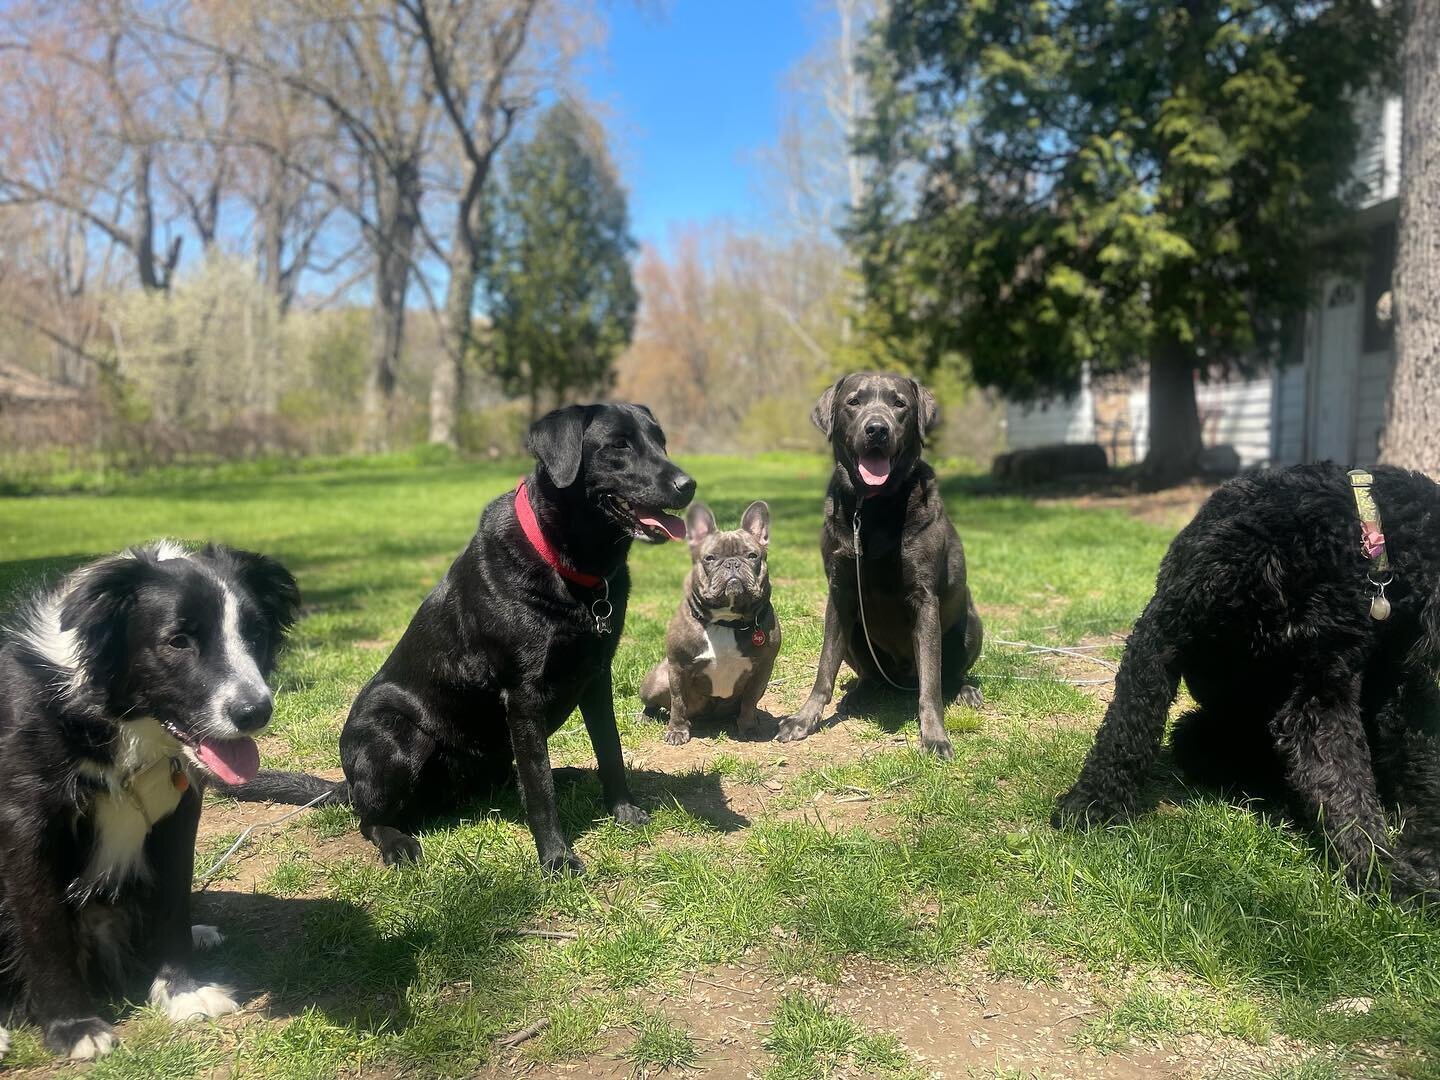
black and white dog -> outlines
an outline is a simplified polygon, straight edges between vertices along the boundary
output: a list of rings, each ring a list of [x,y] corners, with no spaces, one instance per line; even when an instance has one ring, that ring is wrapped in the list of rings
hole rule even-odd
[[[239,784],[258,770],[258,750],[250,736],[266,726],[273,710],[266,678],[300,601],[294,578],[277,562],[257,554],[212,546],[195,552],[163,540],[90,563],[20,607],[0,635],[0,986],[15,1012],[39,1025],[50,1049],[80,1060],[100,1056],[114,1047],[114,1030],[98,1014],[93,993],[119,989],[135,976],[152,978],[148,997],[174,1020],[222,1015],[239,1008],[225,987],[198,983],[190,973],[191,949],[219,943],[218,930],[189,923],[194,853],[203,785],[209,777]]]
[[[629,590],[627,559],[633,540],[657,543],[685,537],[685,523],[665,511],[689,504],[697,484],[667,457],[665,435],[648,407],[617,403],[567,406],[540,418],[527,434],[537,468],[514,490],[487,505],[470,542],[416,612],[391,654],[355,700],[339,740],[346,782],[337,785],[308,775],[262,770],[257,780],[226,791],[241,799],[304,803],[321,796],[353,805],[365,836],[376,844],[386,865],[416,861],[422,852],[414,834],[425,822],[510,779],[513,765],[542,866],[551,871],[583,869],[561,828],[547,742],[578,706],[590,737],[606,805],[618,822],[641,825],[649,820],[629,792],[614,711],[611,666],[624,621]]]

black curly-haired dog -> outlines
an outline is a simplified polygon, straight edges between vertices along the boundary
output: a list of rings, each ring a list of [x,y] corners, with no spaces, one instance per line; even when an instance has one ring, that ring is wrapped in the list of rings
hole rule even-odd
[[[1363,551],[1360,519],[1347,472],[1331,463],[1256,474],[1232,481],[1217,491],[1173,542],[1159,569],[1156,593],[1134,627],[1116,681],[1116,693],[1077,782],[1058,802],[1052,822],[1086,825],[1114,821],[1135,809],[1140,790],[1159,752],[1167,716],[1182,676],[1198,707],[1177,721],[1171,748],[1182,771],[1195,782],[1280,795],[1305,819],[1316,822],[1354,887],[1365,886],[1376,869],[1385,868],[1395,897],[1440,896],[1440,507],[1440,486],[1423,475],[1385,466],[1373,471],[1373,497],[1381,512],[1393,579],[1385,592],[1392,611],[1383,621],[1371,615],[1373,565]],[[1386,810],[1396,812],[1397,835],[1387,837]]]

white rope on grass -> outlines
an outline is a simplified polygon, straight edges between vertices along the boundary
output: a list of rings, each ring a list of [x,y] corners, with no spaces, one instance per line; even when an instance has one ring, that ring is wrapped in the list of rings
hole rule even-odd
[[[281,824],[332,795],[333,791],[327,790],[305,804],[271,821],[254,823],[245,829],[218,860],[207,870],[196,879],[197,884],[203,885],[230,860],[255,830]]]

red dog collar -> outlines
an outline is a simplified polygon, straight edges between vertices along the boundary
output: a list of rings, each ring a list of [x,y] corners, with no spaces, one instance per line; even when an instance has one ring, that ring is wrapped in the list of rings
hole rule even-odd
[[[595,588],[605,583],[601,577],[576,570],[567,564],[546,538],[530,504],[524,478],[517,487],[515,495],[515,509],[517,518],[524,534],[538,555],[551,567],[568,581],[587,588]]]

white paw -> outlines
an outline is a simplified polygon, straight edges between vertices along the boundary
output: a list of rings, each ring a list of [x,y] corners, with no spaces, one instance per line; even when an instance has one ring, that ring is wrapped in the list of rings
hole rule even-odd
[[[106,1032],[83,1036],[72,1045],[68,1057],[73,1060],[92,1060],[108,1054],[116,1045],[116,1038],[113,1032]]]
[[[11,1037],[8,1029],[0,1028],[0,1059],[9,1051],[11,1044]]]
[[[172,995],[167,980],[158,977],[152,985],[148,1000],[164,1009],[168,1017],[174,1022],[197,1018],[217,1017],[238,1011],[240,1006],[230,995],[230,989],[216,985],[203,985],[194,990]]]
[[[217,947],[223,943],[225,938],[222,932],[215,925],[192,925],[192,938],[193,946],[198,949],[208,949]]]

